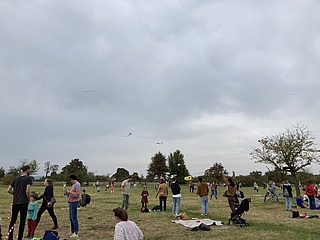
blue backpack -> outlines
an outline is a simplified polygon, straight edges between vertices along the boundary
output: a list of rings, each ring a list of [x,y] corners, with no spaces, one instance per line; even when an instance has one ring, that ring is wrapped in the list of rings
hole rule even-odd
[[[42,239],[43,240],[56,240],[61,238],[59,237],[58,236],[58,232],[50,230],[46,230],[44,235]]]

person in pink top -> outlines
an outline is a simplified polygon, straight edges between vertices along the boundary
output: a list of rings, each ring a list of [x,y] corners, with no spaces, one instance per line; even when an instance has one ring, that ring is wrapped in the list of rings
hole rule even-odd
[[[79,228],[77,214],[77,210],[79,203],[81,195],[81,185],[78,181],[78,180],[77,176],[73,173],[69,174],[69,179],[72,185],[71,189],[69,191],[65,189],[65,192],[67,196],[69,205],[69,217],[71,225],[71,231],[66,235],[72,238],[74,237],[78,237],[78,232]]]

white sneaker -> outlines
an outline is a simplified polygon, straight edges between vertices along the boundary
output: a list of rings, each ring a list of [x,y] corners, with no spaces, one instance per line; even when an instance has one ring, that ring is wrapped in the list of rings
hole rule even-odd
[[[70,236],[74,234],[75,233],[70,232],[64,235],[66,236]]]
[[[78,234],[74,233],[70,236],[68,237],[73,238],[77,238],[78,236]]]

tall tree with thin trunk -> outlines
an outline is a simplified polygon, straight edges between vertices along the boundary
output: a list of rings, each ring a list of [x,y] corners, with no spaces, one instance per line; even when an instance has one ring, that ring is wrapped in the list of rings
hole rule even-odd
[[[255,162],[260,163],[268,164],[273,166],[275,170],[282,171],[288,173],[290,173],[293,179],[297,196],[300,196],[299,182],[297,178],[297,173],[300,171],[304,171],[304,168],[313,164],[320,164],[319,150],[315,147],[315,139],[311,132],[304,125],[297,124],[291,128],[287,128],[284,132],[267,137],[265,137],[257,141],[261,144],[260,148],[253,148],[251,152],[249,153]]]

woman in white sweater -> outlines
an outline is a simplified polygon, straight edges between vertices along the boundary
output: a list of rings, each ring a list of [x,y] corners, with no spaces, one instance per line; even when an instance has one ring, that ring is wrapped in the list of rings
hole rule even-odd
[[[144,236],[142,232],[138,226],[132,221],[128,220],[128,215],[126,211],[122,208],[119,207],[113,210],[117,223],[115,226],[114,240],[142,240]]]

